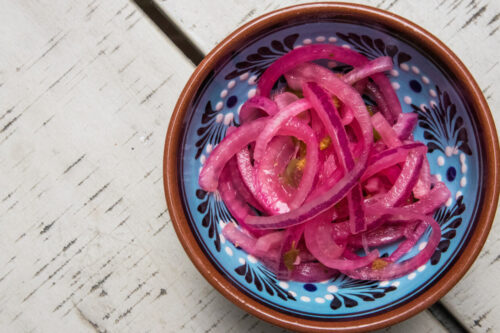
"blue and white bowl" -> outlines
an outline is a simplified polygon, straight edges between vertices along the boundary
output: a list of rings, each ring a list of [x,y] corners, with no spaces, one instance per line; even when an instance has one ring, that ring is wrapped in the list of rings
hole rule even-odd
[[[431,35],[405,20],[382,11],[362,6],[333,4],[296,6],[266,15],[241,28],[216,47],[198,68],[184,90],[174,112],[167,138],[165,157],[165,183],[170,212],[180,239],[194,263],[213,285],[238,305],[266,320],[289,328],[309,331],[329,329],[350,330],[373,329],[405,319],[435,302],[460,279],[480,250],[490,227],[498,196],[498,142],[490,113],[480,91],[468,72],[454,55]],[[201,190],[198,184],[199,172],[212,150],[224,137],[228,128],[238,124],[238,116],[241,105],[255,94],[257,79],[271,63],[292,49],[313,43],[328,43],[356,50],[371,59],[382,56],[391,56],[395,67],[388,75],[405,112],[416,112],[420,118],[413,136],[427,145],[431,172],[444,182],[452,193],[452,198],[433,215],[441,226],[442,238],[431,260],[408,275],[391,281],[360,281],[341,275],[319,283],[303,283],[292,281],[280,281],[258,260],[225,240],[222,234],[223,227],[234,220],[218,195]],[[338,71],[349,70],[344,64],[324,61],[324,65]],[[411,256],[426,245],[426,234],[407,256]],[[395,247],[390,246],[381,251],[390,253]]]

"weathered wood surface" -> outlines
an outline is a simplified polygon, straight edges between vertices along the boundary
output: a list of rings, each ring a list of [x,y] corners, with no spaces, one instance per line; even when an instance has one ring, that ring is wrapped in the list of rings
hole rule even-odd
[[[500,43],[500,2],[496,0],[471,1],[467,0],[430,0],[420,1],[386,0],[360,0],[351,2],[374,6],[391,11],[415,22],[435,35],[451,48],[468,67],[486,96],[496,122],[500,127],[500,95],[495,91],[500,85],[500,67],[499,63]],[[500,275],[500,218],[498,213],[492,231],[479,259],[466,276],[453,290],[442,299],[443,304],[469,329],[476,332],[491,331],[500,331],[500,317],[494,315],[500,313],[500,289],[497,280]],[[174,0],[154,0],[169,15],[184,32],[190,38],[206,53],[232,31],[244,23],[266,12],[286,6],[309,1],[281,0],[265,2],[256,2],[240,0],[184,1]]]
[[[162,157],[164,137],[173,105],[193,66],[151,23],[133,3],[124,0],[110,1],[91,0],[79,1],[1,1],[0,6],[0,255],[0,332],[73,332],[96,331],[121,332],[176,331],[214,297],[212,289],[207,286],[188,260],[176,238],[166,211],[162,185]]]

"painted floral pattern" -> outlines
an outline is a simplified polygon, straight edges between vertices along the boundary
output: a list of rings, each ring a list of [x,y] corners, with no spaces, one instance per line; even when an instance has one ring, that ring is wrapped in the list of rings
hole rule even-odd
[[[218,224],[220,220],[221,221],[229,221],[233,219],[231,215],[216,193],[209,193],[200,189],[196,191],[196,197],[202,201],[197,207],[198,212],[203,215],[202,223],[201,223],[203,227],[208,229],[208,237],[214,241],[214,244],[217,251],[220,252],[221,248],[221,244]]]
[[[420,107],[412,104],[413,111],[417,113],[419,121],[418,125],[424,129],[424,137],[427,141],[428,151],[431,152],[438,149],[449,156],[455,148],[470,156],[472,151],[468,143],[468,135],[463,118],[458,114],[456,106],[451,100],[448,93],[441,91],[440,87],[436,85],[438,103],[434,103],[429,106]]]
[[[283,41],[273,40],[269,46],[261,46],[256,53],[253,53],[247,56],[245,61],[237,62],[235,65],[236,69],[225,76],[225,80],[230,80],[235,78],[242,74],[249,72],[256,74],[259,78],[266,68],[278,58],[292,50],[296,41],[300,34],[291,34],[283,39]]]
[[[345,34],[338,32],[337,35],[340,39],[350,44],[360,53],[364,55],[370,59],[373,59],[382,56],[389,56],[394,59],[392,60],[399,65],[400,65],[412,59],[410,55],[404,52],[400,51],[396,45],[386,44],[382,39],[378,38],[374,39],[367,35],[359,35],[355,33],[351,33]]]
[[[332,293],[333,298],[330,303],[331,310],[337,310],[343,306],[349,308],[357,306],[360,301],[371,302],[383,297],[388,293],[397,289],[397,287],[393,285],[383,287],[379,281],[374,281],[356,280],[341,274],[331,280],[331,283],[334,283],[338,290],[334,293]]]
[[[443,207],[436,211],[434,215],[435,220],[440,224],[442,232],[441,241],[440,241],[436,250],[431,258],[431,264],[435,265],[440,261],[441,255],[447,251],[450,245],[451,240],[456,236],[456,229],[460,226],[462,222],[462,217],[459,216],[466,210],[466,206],[463,202],[463,196],[460,196],[452,207],[448,208],[447,207]]]
[[[244,276],[247,283],[253,283],[259,292],[264,290],[268,295],[273,296],[275,295],[284,300],[291,300],[296,301],[295,297],[288,291],[279,286],[274,274],[272,273],[266,268],[260,264],[255,266],[251,266],[246,262],[239,266],[235,270],[236,273],[241,276]]]
[[[223,115],[218,111],[213,108],[210,100],[206,105],[201,121],[201,126],[197,130],[197,134],[199,137],[195,144],[197,150],[196,151],[195,158],[198,159],[201,155],[205,147],[209,144],[216,144],[220,142],[224,137],[228,126],[223,123]],[[232,119],[230,125],[237,125],[237,123]]]

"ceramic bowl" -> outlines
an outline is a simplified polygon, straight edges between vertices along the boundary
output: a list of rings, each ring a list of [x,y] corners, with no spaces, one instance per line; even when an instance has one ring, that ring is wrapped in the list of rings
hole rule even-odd
[[[449,49],[433,36],[418,26],[388,12],[359,5],[331,3],[302,5],[276,11],[260,17],[236,30],[213,50],[198,67],[184,89],[175,108],[167,134],[164,159],[165,192],[169,209],[178,237],[192,261],[209,282],[232,302],[251,313],[272,323],[291,329],[306,331],[362,331],[392,325],[421,311],[441,298],[464,274],[475,259],[484,243],[491,226],[498,197],[499,179],[499,152],[496,132],[488,106],[477,85],[465,67]],[[271,63],[292,49],[312,43],[329,43],[353,49],[370,58],[388,56],[393,59],[394,68],[389,77],[405,112],[417,112],[420,118],[414,136],[427,145],[431,171],[444,181],[453,194],[450,200],[434,214],[442,228],[442,238],[431,260],[409,275],[390,281],[357,281],[342,275],[320,283],[302,283],[290,281],[280,281],[255,258],[236,248],[222,236],[221,229],[233,219],[219,196],[200,190],[198,176],[203,164],[215,145],[224,137],[228,127],[238,125],[238,111],[244,101],[255,94],[257,79]],[[346,68],[342,64],[325,62],[325,65],[340,71]],[[413,252],[424,246],[426,235],[419,242]]]

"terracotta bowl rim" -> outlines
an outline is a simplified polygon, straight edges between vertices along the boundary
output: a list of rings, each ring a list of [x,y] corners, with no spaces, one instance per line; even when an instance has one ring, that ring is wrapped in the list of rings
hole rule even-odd
[[[188,81],[179,97],[171,118],[166,137],[163,164],[164,188],[168,208],[177,236],[188,255],[196,267],[209,283],[236,305],[250,313],[273,324],[289,329],[306,332],[338,331],[343,332],[359,332],[378,329],[401,322],[425,309],[437,301],[455,285],[468,270],[478,255],[484,244],[491,227],[497,206],[500,187],[500,158],[497,132],[487,103],[479,87],[465,66],[454,53],[433,35],[417,25],[401,17],[386,11],[367,6],[347,3],[310,3],[283,8],[263,15],[245,24],[233,32],[211,51],[198,66]],[[414,299],[399,307],[372,317],[347,321],[320,321],[298,318],[269,308],[246,295],[233,285],[213,266],[199,246],[190,229],[182,205],[178,181],[177,159],[183,127],[183,121],[192,99],[206,76],[236,46],[240,45],[249,37],[279,22],[302,15],[316,15],[325,13],[357,16],[380,22],[411,40],[417,40],[419,45],[426,51],[438,57],[462,84],[466,96],[470,96],[471,105],[476,114],[483,135],[480,140],[485,150],[485,168],[489,184],[496,186],[485,186],[484,198],[476,227],[469,242],[455,263],[441,279]]]

